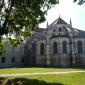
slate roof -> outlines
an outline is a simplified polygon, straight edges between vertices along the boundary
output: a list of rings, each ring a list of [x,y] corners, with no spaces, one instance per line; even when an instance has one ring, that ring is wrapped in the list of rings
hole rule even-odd
[[[32,34],[33,39],[37,39],[35,38],[40,39],[46,39],[45,33],[46,29],[44,28],[36,28],[34,31],[33,36]]]
[[[60,16],[59,18],[55,20],[52,24],[49,25],[49,27],[60,24],[63,24],[70,25],[64,21]]]
[[[78,32],[78,37],[83,38],[85,38],[85,31],[80,30],[76,29],[80,32]]]
[[[37,28],[36,27],[35,32],[42,32],[47,30],[44,28]]]
[[[85,31],[80,30],[75,28],[73,28],[73,33],[75,38],[85,38]],[[62,37],[68,37],[69,39],[69,36],[67,35],[58,35],[56,36],[54,35],[53,34],[51,38]],[[79,34],[75,36],[75,33],[77,33]]]
[[[54,21],[53,23],[48,26],[48,29],[42,28],[36,28],[34,32],[36,32],[36,34],[34,36],[38,38],[42,38],[40,39],[47,37],[45,35],[46,33],[45,32],[49,30],[51,27],[52,29],[52,25],[53,26],[61,24],[67,25],[71,26],[69,24],[64,21],[60,16],[59,18]],[[78,33],[78,35],[74,37],[81,38],[85,38],[85,31],[74,28],[72,28],[73,30],[74,35],[76,33]],[[71,30],[70,28],[65,28],[67,31],[67,33],[69,32],[70,34]],[[65,37],[67,36],[63,36],[61,37]],[[38,34],[37,35],[37,33],[38,33]],[[66,35],[67,35],[67,34],[66,34]]]
[[[39,32],[38,36],[37,33],[35,36],[40,38],[41,36],[41,38],[46,36],[45,35],[43,32],[47,31],[46,30],[45,28],[37,28],[35,31],[35,32]],[[79,30],[80,29],[73,28],[73,33],[78,32],[78,35],[75,37],[84,38],[85,38],[85,31]]]

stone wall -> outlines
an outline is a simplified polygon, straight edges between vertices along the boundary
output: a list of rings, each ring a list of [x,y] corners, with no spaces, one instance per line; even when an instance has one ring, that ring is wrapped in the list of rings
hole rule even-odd
[[[50,40],[49,41],[49,48],[47,49],[50,49],[48,53],[49,54],[50,66],[72,66],[70,65],[76,66],[83,65],[84,67],[85,63],[85,46],[84,42],[85,44],[85,39],[83,38],[75,38],[72,43],[72,44],[71,46],[70,43],[70,38],[62,37],[64,38],[60,37],[61,38],[57,37],[59,38],[54,38]],[[37,53],[38,57],[37,55],[37,61],[36,61],[40,66],[41,64],[41,66],[46,64],[46,62],[47,56],[45,55],[46,56],[42,56],[39,54],[40,50],[39,47],[41,42],[43,42],[45,45],[45,41],[38,41],[40,42],[36,45],[38,45],[37,48],[38,46]],[[58,44],[58,52],[55,56],[53,53],[53,43],[55,40]],[[83,53],[81,54],[78,53],[78,46],[77,45],[78,41],[82,41],[83,47]],[[67,53],[66,54],[62,52],[62,47],[63,49],[62,44],[63,41],[66,41],[67,43]],[[71,54],[71,49],[72,49],[72,53]],[[72,48],[71,47],[72,45]],[[46,48],[45,49],[46,51]]]

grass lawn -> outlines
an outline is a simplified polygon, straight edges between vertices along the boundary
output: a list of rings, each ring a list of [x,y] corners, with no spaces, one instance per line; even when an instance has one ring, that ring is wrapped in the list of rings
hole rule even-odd
[[[0,85],[85,85],[85,73],[73,73],[69,74],[60,74],[52,75],[54,74],[46,75],[33,75],[29,76],[15,77],[4,77],[0,78],[1,81]]]
[[[63,71],[71,71],[80,70],[82,69],[74,68],[76,69],[72,68],[6,68],[4,69],[0,69],[0,74],[9,74],[22,73],[28,73],[41,72],[50,72]]]

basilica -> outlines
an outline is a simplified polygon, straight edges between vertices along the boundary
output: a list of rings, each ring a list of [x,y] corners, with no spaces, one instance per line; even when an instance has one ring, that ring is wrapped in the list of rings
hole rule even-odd
[[[38,27],[34,30],[32,35],[26,39],[26,42],[21,44],[17,47],[14,48],[9,46],[7,47],[8,51],[2,55],[1,54],[0,61],[0,67],[32,67],[36,66],[43,67],[63,67],[80,66],[85,66],[85,31],[83,31],[73,27],[71,19],[70,19],[69,23],[65,22],[60,16],[54,22],[49,25],[47,23],[47,27],[45,28],[40,28]]]

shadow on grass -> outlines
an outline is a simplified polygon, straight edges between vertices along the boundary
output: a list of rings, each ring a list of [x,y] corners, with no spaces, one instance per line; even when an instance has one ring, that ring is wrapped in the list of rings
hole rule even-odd
[[[0,85],[2,85],[2,84],[5,79],[6,78],[0,77]]]
[[[3,83],[2,81],[0,85],[65,85],[61,83],[49,83],[45,81],[41,80],[33,79],[21,78],[8,79],[0,78],[1,79],[5,82]]]

